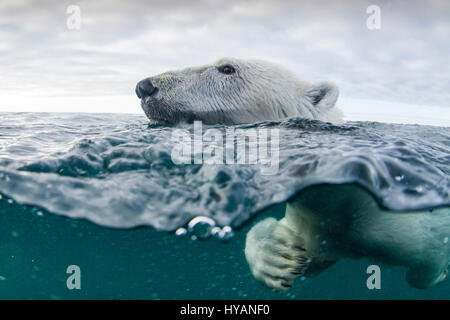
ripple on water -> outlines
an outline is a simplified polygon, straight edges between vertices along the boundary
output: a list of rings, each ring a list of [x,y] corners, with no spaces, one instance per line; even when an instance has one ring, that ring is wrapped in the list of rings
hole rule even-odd
[[[126,228],[145,225],[161,230],[175,231],[178,236],[187,235],[196,239],[214,238],[225,240],[233,237],[233,230],[247,221],[256,213],[273,204],[284,201],[299,191],[312,185],[357,183],[370,191],[384,207],[397,211],[427,209],[450,204],[449,179],[450,172],[448,128],[361,122],[353,122],[338,126],[310,120],[290,119],[233,127],[242,130],[279,129],[279,170],[273,175],[262,175],[260,165],[227,164],[213,165],[191,164],[175,165],[170,158],[175,143],[171,140],[175,128],[158,125],[149,125],[144,117],[135,115],[48,114],[44,117],[35,114],[3,113],[0,128],[0,192],[20,203],[33,205],[53,213],[78,218],[86,218],[95,223],[106,226]],[[203,131],[213,128],[224,132],[231,127],[203,125]],[[193,126],[187,125],[182,128],[193,134]],[[210,146],[210,142],[204,141],[203,146]]]

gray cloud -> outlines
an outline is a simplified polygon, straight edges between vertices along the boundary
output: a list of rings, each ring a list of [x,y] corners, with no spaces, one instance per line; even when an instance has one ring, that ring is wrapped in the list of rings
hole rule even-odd
[[[224,56],[267,59],[285,64],[306,80],[330,79],[339,84],[343,96],[396,101],[408,103],[449,106],[450,96],[450,42],[450,3],[446,1],[312,1],[188,1],[110,1],[104,0],[86,1],[31,1],[3,0],[0,4],[0,58],[2,62],[0,77],[0,95],[107,95],[132,94],[136,82],[144,77],[171,69],[210,62]],[[66,26],[66,7],[72,3],[81,7],[82,30],[68,30]],[[375,3],[381,7],[381,30],[367,30],[366,25],[366,7]]]

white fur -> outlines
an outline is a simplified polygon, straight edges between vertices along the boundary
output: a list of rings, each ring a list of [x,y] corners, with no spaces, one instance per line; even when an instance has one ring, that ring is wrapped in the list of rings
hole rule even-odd
[[[279,221],[269,218],[257,223],[248,233],[246,243],[245,254],[253,275],[269,287],[281,290],[285,290],[292,286],[294,280],[301,275],[316,275],[341,258],[371,258],[388,264],[404,266],[408,269],[406,279],[411,286],[418,288],[426,288],[437,284],[445,279],[450,258],[450,208],[443,208],[430,211],[399,213],[380,209],[368,192],[353,185],[328,185],[314,187],[304,191],[298,196],[288,203],[285,217]],[[321,199],[330,199],[330,201],[317,201]]]
[[[154,86],[158,88],[157,94],[149,98],[142,100],[141,104],[148,118],[157,122],[174,123],[185,121],[201,120],[207,124],[231,124],[250,123],[267,120],[276,120],[291,117],[299,117],[337,123],[343,122],[341,111],[336,108],[335,104],[338,97],[338,88],[329,82],[309,83],[298,79],[294,74],[280,66],[266,61],[225,58],[208,65],[188,68],[182,70],[163,73],[149,78]],[[218,67],[230,64],[237,72],[228,75],[219,72]]]

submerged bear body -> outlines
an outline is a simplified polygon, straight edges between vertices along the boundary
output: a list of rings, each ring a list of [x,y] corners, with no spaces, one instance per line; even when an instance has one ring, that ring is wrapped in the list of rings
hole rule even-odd
[[[400,213],[383,210],[366,190],[354,185],[330,185],[311,188],[302,192],[288,202],[285,217],[279,221],[269,218],[257,223],[247,234],[245,254],[253,275],[269,287],[284,290],[292,286],[298,276],[318,274],[341,258],[369,258],[390,264],[403,266],[408,269],[406,280],[415,288],[428,288],[446,279],[450,253],[450,208],[442,208],[431,211]],[[166,124],[190,123],[197,120],[207,124],[223,124],[230,125],[296,117],[319,120],[338,124],[343,122],[343,115],[335,105],[338,97],[338,88],[329,82],[310,83],[301,80],[290,71],[278,65],[265,61],[225,58],[212,64],[168,72],[141,80],[136,87],[136,94],[141,100],[141,106],[150,121]]]
[[[295,279],[302,275],[316,275],[341,258],[368,258],[388,264],[407,267],[406,280],[411,286],[422,289],[433,286],[444,280],[447,276],[450,257],[450,245],[448,239],[450,235],[450,208],[413,212],[391,212],[380,208],[370,193],[355,185],[326,185],[313,187],[302,192],[288,203],[285,217],[279,221],[272,218],[268,218],[256,224],[249,232],[247,236],[245,252],[251,271],[256,278],[272,288],[283,290],[291,287]],[[326,198],[331,201],[317,201]]]

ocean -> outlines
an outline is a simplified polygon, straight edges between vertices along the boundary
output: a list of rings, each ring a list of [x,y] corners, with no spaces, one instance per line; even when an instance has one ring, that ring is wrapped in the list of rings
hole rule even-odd
[[[397,215],[407,211],[424,211],[439,208],[450,210],[450,129],[446,127],[351,121],[339,126],[306,119],[290,119],[232,126],[184,124],[176,127],[151,124],[142,115],[65,113],[0,113],[0,120],[0,282],[0,299],[450,299],[450,280],[426,290],[413,289],[404,280],[405,268],[384,265],[374,261],[342,259],[317,277],[297,279],[293,288],[284,294],[266,288],[253,278],[244,256],[245,236],[252,226],[265,217],[282,218],[286,201],[312,186],[353,184],[368,191],[381,207]],[[381,265],[381,290],[370,290],[367,286],[367,267],[373,264]],[[68,290],[68,265],[81,269],[81,289]],[[271,137],[264,150],[258,149],[262,140]],[[252,158],[252,147],[258,141],[257,157]],[[209,154],[214,163],[207,163],[205,154]],[[227,140],[233,134],[244,139]],[[174,154],[174,150],[182,150],[184,156]],[[317,199],[325,202],[333,199]]]

